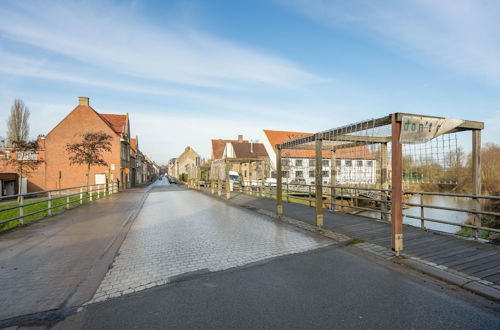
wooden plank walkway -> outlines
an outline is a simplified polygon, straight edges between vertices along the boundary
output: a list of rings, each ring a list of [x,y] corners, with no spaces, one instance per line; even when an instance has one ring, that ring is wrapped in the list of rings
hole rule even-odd
[[[408,225],[404,225],[404,253],[416,257],[442,265],[454,270],[500,285],[500,246],[492,244],[481,243],[473,240],[468,240],[452,235],[430,231],[424,231]],[[325,210],[324,215],[324,227],[333,231],[364,240],[364,241],[382,246],[391,249],[391,224],[362,216],[347,214]],[[284,201],[283,206],[284,215],[315,225],[315,208],[295,203],[288,203]],[[243,205],[275,212],[275,200],[237,193],[232,196],[231,202],[238,205]]]

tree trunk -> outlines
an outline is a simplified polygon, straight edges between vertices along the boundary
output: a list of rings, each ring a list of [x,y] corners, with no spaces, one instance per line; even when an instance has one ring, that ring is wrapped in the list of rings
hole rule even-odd
[[[89,192],[89,179],[90,169],[90,165],[89,163],[87,167],[86,178],[86,188],[88,194]]]
[[[23,172],[22,170],[22,166],[21,164],[20,170],[18,184],[18,194],[17,201],[20,202],[20,196],[18,195],[21,195],[22,189],[22,176]]]

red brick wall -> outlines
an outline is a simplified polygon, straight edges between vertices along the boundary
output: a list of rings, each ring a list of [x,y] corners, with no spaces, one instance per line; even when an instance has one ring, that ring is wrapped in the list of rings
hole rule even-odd
[[[27,178],[27,192],[33,192],[37,191],[44,190],[45,184],[45,163],[41,163],[39,167],[28,176],[25,174],[23,174],[23,177]],[[4,159],[0,159],[0,173],[16,173],[15,169]],[[42,150],[37,152],[39,159],[45,159],[45,151]],[[15,157],[15,155],[12,156]]]
[[[102,131],[112,136],[112,151],[105,153],[103,158],[109,165],[114,164],[115,168],[113,173],[114,179],[120,178],[120,138],[89,106],[78,106],[46,136],[45,143],[46,150],[45,153],[45,189],[55,189],[59,188],[59,170],[61,174],[60,184],[62,188],[80,186],[85,185],[86,175],[86,165],[70,165],[69,156],[66,152],[66,144],[81,141],[83,133]],[[91,168],[89,180],[91,184],[95,184],[95,174],[103,173],[108,175],[109,167],[101,166]]]

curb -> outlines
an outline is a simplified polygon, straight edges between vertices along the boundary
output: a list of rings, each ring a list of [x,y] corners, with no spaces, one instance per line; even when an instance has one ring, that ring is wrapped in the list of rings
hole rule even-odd
[[[406,265],[413,269],[443,281],[449,284],[455,285],[466,290],[489,299],[496,302],[500,302],[500,286],[489,284],[490,282],[469,276],[456,272],[447,271],[438,267],[440,265],[430,265],[414,259],[399,258],[393,261],[393,262]]]

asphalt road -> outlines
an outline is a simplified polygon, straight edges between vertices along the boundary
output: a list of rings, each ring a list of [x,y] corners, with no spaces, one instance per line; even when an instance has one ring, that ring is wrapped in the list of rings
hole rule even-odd
[[[220,271],[210,271],[210,265],[218,258],[206,260],[207,254],[195,259],[200,269],[169,278],[167,283],[85,306],[77,313],[56,325],[55,329],[287,329],[348,329],[357,328],[384,329],[500,329],[500,314],[487,306],[464,294],[457,294],[436,284],[391,268],[358,254],[353,247],[317,247],[305,252],[284,251],[280,245],[275,251],[282,251],[272,258],[257,258],[258,261]],[[257,237],[280,226],[282,231],[290,231],[290,226],[279,223],[270,224],[269,220],[202,195],[195,192],[163,187],[148,197],[153,199],[144,203],[145,213],[141,212],[136,220],[137,237],[129,236],[123,246],[130,238],[144,244],[144,230],[155,229],[149,233],[159,232],[173,239],[179,236],[190,237],[203,248],[203,240],[214,243],[218,254],[227,234],[228,244],[235,244],[230,240],[231,230],[244,223],[248,226],[244,232]],[[166,222],[148,222],[147,212],[158,206],[162,199],[167,206],[169,201],[175,202],[170,211],[161,213]],[[292,231],[294,240],[297,233],[303,236],[304,242],[310,244],[311,234]],[[198,230],[194,219],[198,219],[203,231],[212,230],[208,238]],[[175,231],[178,217],[190,224]],[[144,246],[129,242],[131,246],[148,251]],[[165,255],[166,270],[173,260]],[[233,247],[229,246],[224,253],[230,255]],[[129,260],[138,260],[135,252]],[[190,210],[189,214],[179,212],[183,209]],[[253,247],[258,255],[261,249]],[[276,237],[274,232],[269,238]],[[255,227],[250,227],[253,220]],[[267,244],[265,237],[262,244]]]

